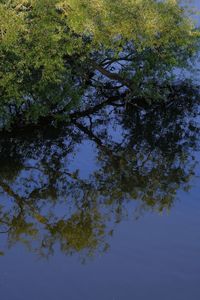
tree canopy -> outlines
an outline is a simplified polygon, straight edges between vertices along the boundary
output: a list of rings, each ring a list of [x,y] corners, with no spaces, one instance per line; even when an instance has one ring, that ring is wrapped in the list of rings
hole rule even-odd
[[[123,87],[127,89],[131,96],[139,94],[147,98],[160,99],[159,91],[155,87],[169,81],[175,68],[186,68],[196,53],[199,45],[199,33],[190,16],[190,12],[177,0],[166,0],[162,1],[152,0],[62,0],[0,0],[0,111],[1,127],[16,123],[37,122],[41,117],[52,116],[56,119],[66,118],[69,111],[81,103],[89,87],[104,86],[108,80],[111,87]]]

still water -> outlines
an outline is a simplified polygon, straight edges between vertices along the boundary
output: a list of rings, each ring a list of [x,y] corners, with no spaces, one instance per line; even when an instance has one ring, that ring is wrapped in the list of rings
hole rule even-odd
[[[1,137],[0,174],[1,200],[0,215],[1,219],[0,226],[1,237],[0,241],[1,263],[0,283],[1,299],[16,300],[39,300],[126,299],[187,299],[198,300],[200,296],[200,187],[199,183],[200,169],[199,140],[200,118],[199,91],[187,85],[177,86],[173,101],[165,106],[148,109],[137,109],[131,105],[110,104],[75,121],[73,125],[55,129],[51,128],[22,131]]]
[[[25,132],[18,132],[1,137],[0,150],[0,195],[1,199],[0,212],[0,299],[5,300],[94,300],[158,300],[200,300],[200,134],[200,106],[199,91],[187,86],[177,87],[175,101],[168,106],[137,110],[134,106],[112,105],[106,106],[75,121],[73,125],[57,128],[29,129]]]

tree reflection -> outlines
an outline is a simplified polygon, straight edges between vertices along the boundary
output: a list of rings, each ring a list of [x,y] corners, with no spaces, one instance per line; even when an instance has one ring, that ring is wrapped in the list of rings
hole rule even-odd
[[[95,106],[78,113],[74,112],[71,118],[73,125],[56,128],[37,128],[33,131],[11,133],[1,137],[0,174],[1,199],[0,214],[0,231],[7,236],[8,246],[12,246],[19,242],[24,243],[31,250],[42,256],[48,256],[53,254],[58,244],[62,253],[69,254],[79,253],[83,258],[108,249],[108,237],[113,234],[116,224],[131,213],[129,203],[136,203],[135,216],[147,210],[152,210],[160,212],[173,206],[178,189],[188,190],[190,186],[190,180],[194,173],[196,162],[194,153],[198,148],[199,126],[197,122],[199,99],[199,91],[193,86],[185,83],[174,87],[172,93],[167,95],[167,100],[149,107],[145,107],[141,100],[137,106],[127,99],[121,101],[119,97],[113,96],[105,99]],[[84,168],[78,160],[82,155],[81,146],[86,144],[91,146],[96,161],[89,175],[83,177],[82,172]],[[78,163],[78,168],[74,168],[74,162]]]

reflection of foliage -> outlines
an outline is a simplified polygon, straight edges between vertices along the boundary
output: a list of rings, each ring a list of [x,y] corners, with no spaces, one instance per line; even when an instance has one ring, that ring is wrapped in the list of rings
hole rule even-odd
[[[198,39],[199,33],[193,23],[187,8],[180,5],[179,1],[133,0],[97,0],[93,1],[79,0],[13,0],[9,1],[0,0],[0,121],[1,127],[14,123],[19,126],[27,122],[36,123],[41,117],[48,116],[55,120],[66,119],[68,112],[78,104],[88,85],[102,86],[106,83],[111,87],[124,87],[129,90],[131,96],[139,94],[147,98],[161,100],[162,93],[158,93],[157,86],[171,81],[174,68],[183,68],[188,67],[198,48]]]
[[[54,250],[55,246],[59,243],[61,251],[67,254],[79,253],[83,255],[91,255],[98,251],[103,251],[107,249],[107,238],[113,231],[115,223],[119,222],[128,212],[128,203],[134,200],[142,211],[148,209],[159,211],[171,208],[178,189],[188,189],[191,177],[194,172],[195,162],[192,152],[197,149],[199,129],[194,119],[198,112],[199,92],[196,88],[186,84],[174,86],[172,93],[162,105],[154,104],[151,108],[142,106],[142,101],[138,100],[139,106],[133,105],[131,101],[127,101],[126,106],[120,99],[102,100],[101,104],[85,110],[81,113],[74,113],[72,120],[75,125],[56,129],[53,128],[31,131],[29,135],[23,135],[23,131],[8,134],[1,138],[1,155],[2,167],[0,171],[0,185],[2,193],[0,216],[0,231],[7,234],[9,246],[21,241],[41,255],[50,255]],[[83,142],[95,144],[96,165],[86,178],[81,175],[82,165],[78,166],[78,170],[73,170],[73,163]]]

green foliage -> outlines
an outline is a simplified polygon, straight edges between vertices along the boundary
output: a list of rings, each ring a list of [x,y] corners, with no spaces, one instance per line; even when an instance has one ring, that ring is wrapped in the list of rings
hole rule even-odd
[[[144,91],[144,96],[162,77],[163,81],[168,79],[168,74],[176,67],[185,67],[196,52],[199,34],[184,8],[175,0],[158,1],[154,0],[118,0],[112,1],[106,0],[14,0],[7,1],[0,0],[0,117],[2,126],[16,123],[37,122],[39,118],[46,116],[52,116],[58,119],[61,114],[64,119],[67,112],[80,102],[84,93],[88,80],[92,80],[97,70],[108,78],[124,85],[132,92]],[[110,67],[113,67],[113,62],[118,63],[123,60],[123,66],[117,69],[117,75],[111,72]]]

